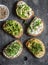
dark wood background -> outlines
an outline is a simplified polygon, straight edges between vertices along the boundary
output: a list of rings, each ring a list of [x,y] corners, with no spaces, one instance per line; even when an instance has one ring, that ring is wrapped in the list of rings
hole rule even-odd
[[[32,9],[33,7],[34,13],[35,11],[35,16],[37,16],[44,20],[45,26],[43,27],[45,27],[44,31],[41,35],[36,38],[38,38],[43,41],[46,47],[46,53],[44,57],[40,59],[35,58],[31,53],[28,53],[30,52],[26,49],[25,45],[25,41],[31,38],[34,38],[29,36],[27,34],[25,33],[24,34],[20,39],[21,40],[24,47],[22,54],[17,58],[16,58],[12,60],[10,60],[6,58],[2,55],[2,49],[3,49],[5,45],[10,44],[8,43],[12,41],[16,39],[11,36],[5,33],[2,29],[2,25],[4,21],[0,21],[0,65],[48,65],[48,0],[22,0],[25,1]],[[27,25],[29,24],[29,22],[33,19],[27,20],[27,22],[26,25],[25,24],[24,26],[23,21],[24,20],[22,20],[16,16],[15,10],[16,4],[17,1],[20,1],[18,0],[0,0],[0,4],[4,4],[4,5],[8,6],[10,13],[8,20],[9,19],[14,19],[20,22],[23,26],[25,32],[25,29],[26,28],[28,27],[26,26]]]

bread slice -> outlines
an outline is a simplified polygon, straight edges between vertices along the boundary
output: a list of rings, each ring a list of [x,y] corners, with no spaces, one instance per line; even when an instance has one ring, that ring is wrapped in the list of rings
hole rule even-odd
[[[3,25],[3,30],[8,33],[15,37],[16,38],[20,38],[23,34],[23,28],[21,24],[15,20],[7,20]]]
[[[29,18],[34,17],[34,11],[31,9],[33,8],[31,8],[23,1],[19,1],[17,4],[16,12],[19,17],[24,20],[31,19]]]
[[[38,58],[42,58],[45,54],[45,48],[44,43],[40,40],[36,38],[33,38],[31,39],[26,42],[26,46],[33,55]]]
[[[39,17],[35,17],[29,26],[27,30],[27,33],[32,36],[37,36],[41,34],[43,32],[44,28],[44,23]]]
[[[17,58],[22,53],[23,47],[22,43],[19,40],[16,40],[10,43],[9,45],[7,45],[7,47],[4,48],[4,50],[3,50],[3,54],[6,58],[8,58],[8,59],[14,59],[14,58]],[[10,54],[12,52],[12,54]],[[16,48],[15,45],[16,45]],[[20,45],[20,46],[17,46]],[[17,51],[17,50],[19,50]],[[7,53],[9,53],[7,54]],[[16,44],[17,44],[17,45]],[[12,46],[12,47],[11,46]],[[14,47],[13,46],[14,46]],[[14,53],[15,53],[15,54]],[[13,54],[14,54],[14,55]]]

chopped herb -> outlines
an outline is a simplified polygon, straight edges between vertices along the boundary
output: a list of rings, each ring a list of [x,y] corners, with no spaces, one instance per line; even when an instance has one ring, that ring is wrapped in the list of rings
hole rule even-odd
[[[20,48],[20,44],[17,42],[13,42],[12,44],[8,45],[6,49],[5,48],[5,53],[9,56],[13,56],[17,54]]]
[[[31,9],[26,3],[25,4],[18,6],[17,7],[16,11],[18,16],[25,18],[28,18],[29,12]],[[27,15],[26,16],[26,14],[27,14]]]
[[[37,29],[37,25],[38,27],[41,23],[41,20],[39,18],[38,20],[34,19],[32,23],[34,24],[31,24],[29,28],[30,28],[31,32],[34,28],[35,31]]]
[[[4,24],[8,26],[4,26],[4,30],[5,30],[9,33],[13,35],[18,35],[21,31],[22,26],[20,24],[16,23],[17,22],[13,20],[9,20]]]
[[[30,49],[33,53],[34,54],[38,54],[41,50],[42,52],[42,47],[39,43],[38,41],[38,43],[34,42],[31,42],[30,40],[31,45]]]
[[[33,24],[33,28],[36,28],[36,26],[39,26],[41,22],[42,21],[38,20]]]

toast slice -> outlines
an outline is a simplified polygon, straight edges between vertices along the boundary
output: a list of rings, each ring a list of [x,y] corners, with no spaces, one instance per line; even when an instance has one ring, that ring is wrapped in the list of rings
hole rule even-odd
[[[44,43],[40,40],[36,38],[33,38],[31,39],[26,42],[26,46],[33,55],[38,58],[42,58],[44,56],[45,52],[45,48]]]
[[[23,28],[21,24],[15,20],[7,20],[3,25],[3,30],[10,34],[16,38],[20,38],[23,34]]]
[[[35,17],[31,23],[27,30],[27,33],[32,36],[37,36],[41,34],[43,32],[44,28],[44,23],[39,17]]]
[[[4,56],[9,59],[13,59],[19,56],[21,53],[23,49],[22,43],[18,40],[16,40],[12,42],[4,48],[3,53]]]
[[[23,1],[19,1],[17,4],[16,12],[19,17],[24,20],[31,19],[29,18],[34,17],[34,11],[31,9],[33,8],[31,8]]]

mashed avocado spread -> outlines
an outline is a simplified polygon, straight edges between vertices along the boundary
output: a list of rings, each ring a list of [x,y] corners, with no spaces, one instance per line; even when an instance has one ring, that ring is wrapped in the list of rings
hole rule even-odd
[[[13,44],[8,45],[5,49],[4,51],[7,56],[12,56],[16,55],[21,47],[21,44],[20,46],[19,42],[14,41],[14,42],[11,43]]]

